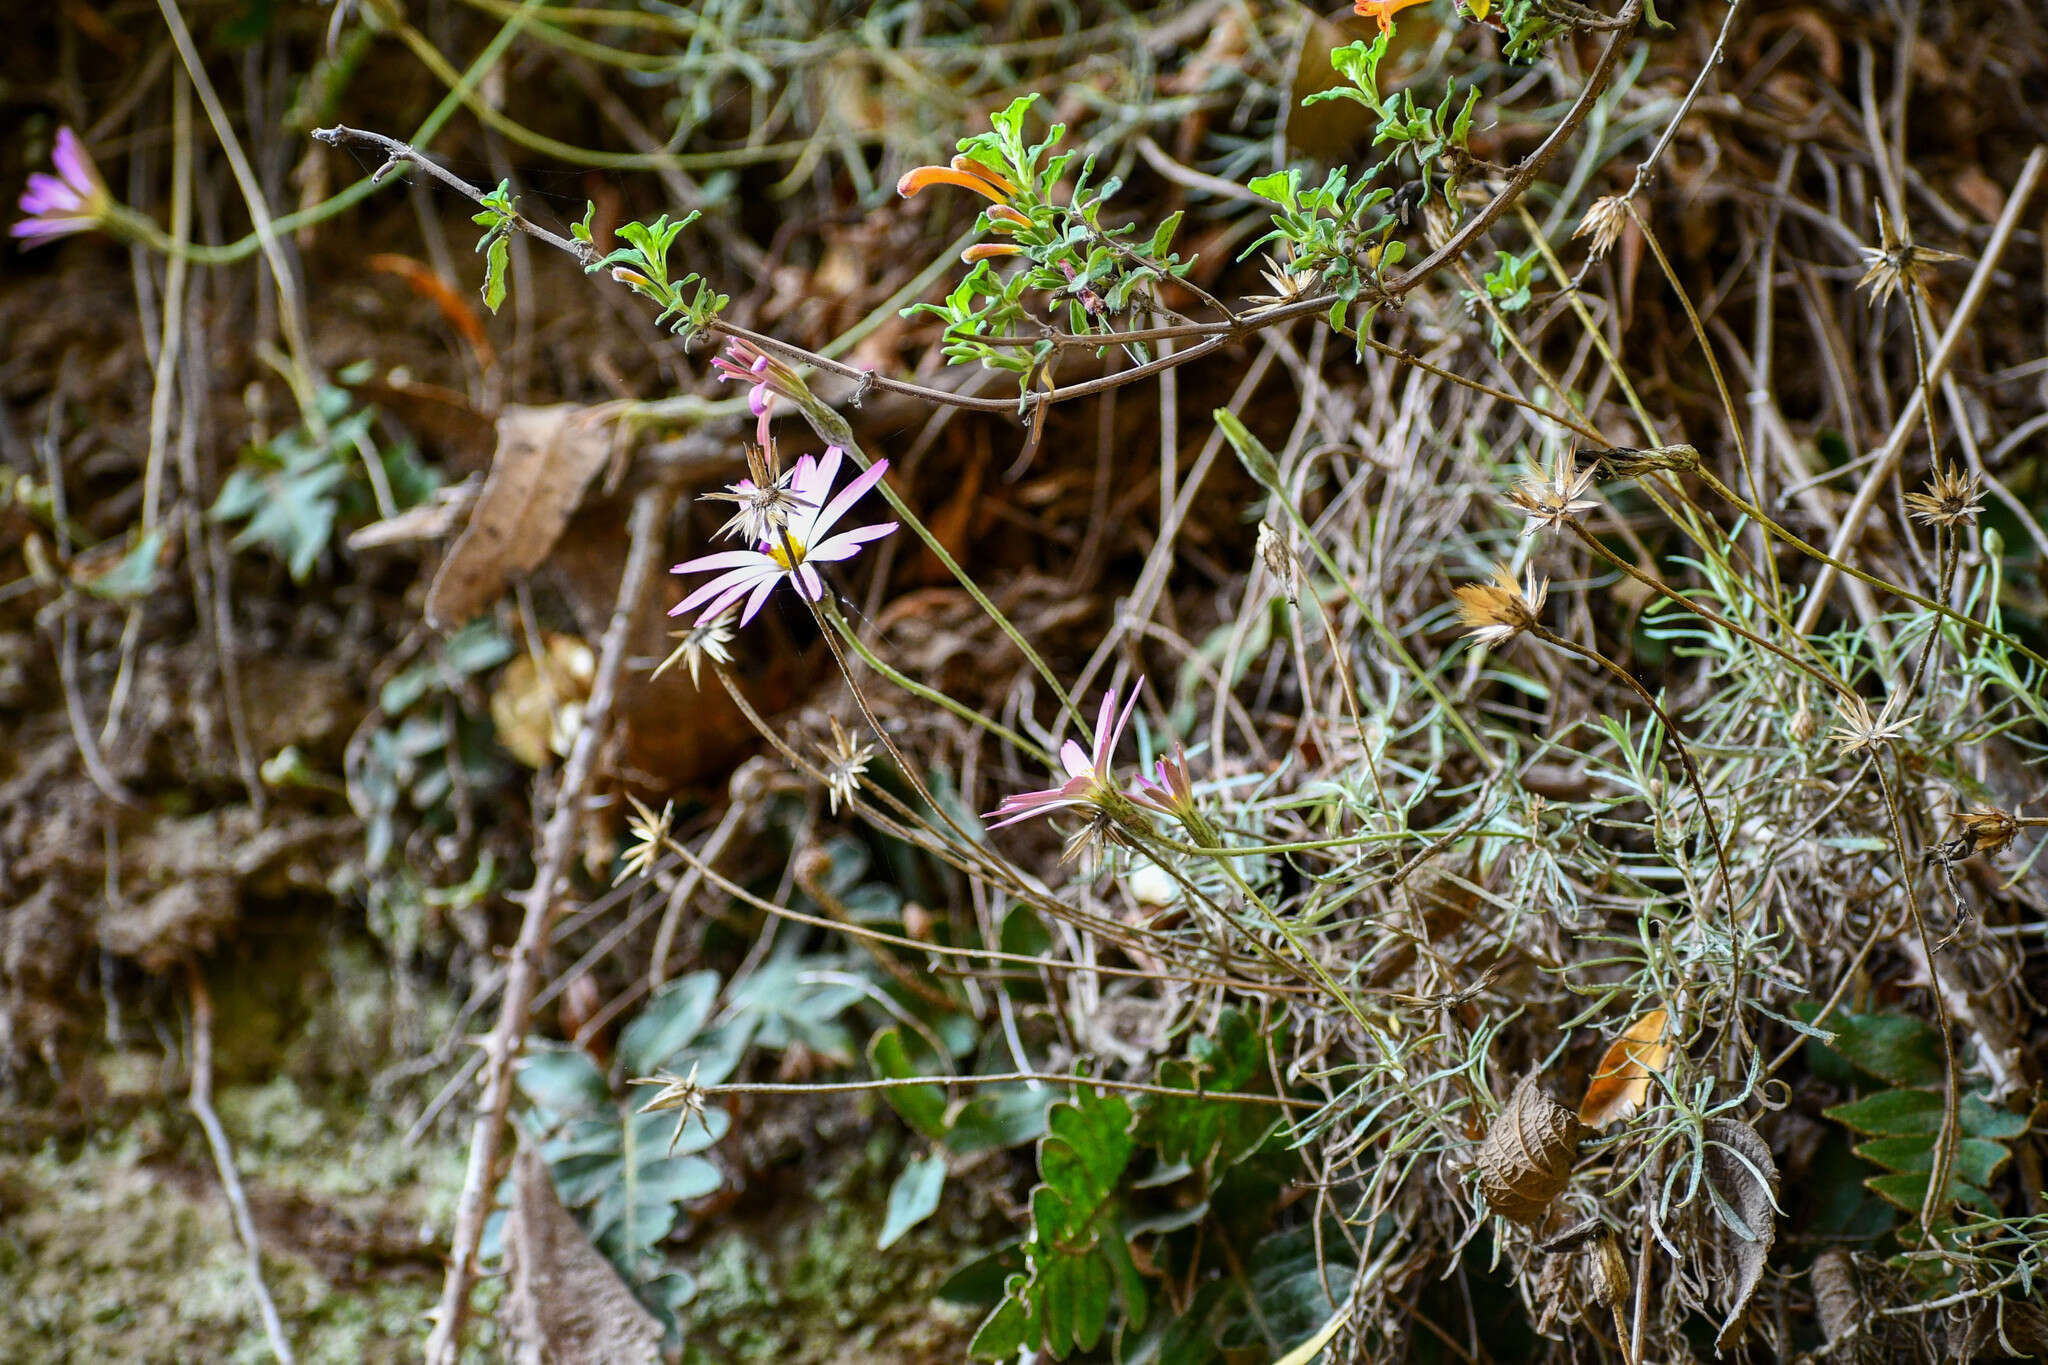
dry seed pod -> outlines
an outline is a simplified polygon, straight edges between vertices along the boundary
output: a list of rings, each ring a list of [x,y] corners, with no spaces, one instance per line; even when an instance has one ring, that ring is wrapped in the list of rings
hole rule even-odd
[[[1542,1090],[1534,1073],[1520,1081],[1505,1108],[1490,1127],[1479,1150],[1480,1186],[1492,1211],[1516,1223],[1533,1226],[1567,1183],[1583,1127],[1575,1115]]]
[[[1632,1286],[1628,1267],[1617,1240],[1611,1232],[1607,1232],[1592,1243],[1584,1252],[1585,1271],[1589,1297],[1597,1307],[1612,1308],[1628,1299]]]

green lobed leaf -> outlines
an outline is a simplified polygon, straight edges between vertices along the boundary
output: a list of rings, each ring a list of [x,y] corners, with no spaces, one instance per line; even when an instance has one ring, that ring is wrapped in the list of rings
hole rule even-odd
[[[559,1114],[573,1114],[606,1104],[611,1095],[603,1075],[587,1055],[579,1050],[539,1050],[531,1053],[520,1062],[516,1077],[517,1086],[533,1103]]]
[[[1823,1111],[1827,1117],[1856,1131],[1876,1136],[1906,1136],[1933,1135],[1939,1131],[1943,1110],[1943,1098],[1937,1091],[1893,1088]],[[2015,1139],[2028,1131],[2028,1118],[1989,1106],[1979,1095],[1963,1095],[1958,1119],[1962,1132],[1968,1136],[2001,1140]]]
[[[1833,1032],[1832,1050],[1865,1072],[1898,1087],[1929,1088],[1940,1085],[1944,1073],[1939,1033],[1932,1025],[1908,1015],[1862,1014],[1839,1011],[1830,1015],[1826,1027]],[[1819,1006],[1808,1001],[1794,1007],[1794,1012],[1807,1024],[1819,1015]]]

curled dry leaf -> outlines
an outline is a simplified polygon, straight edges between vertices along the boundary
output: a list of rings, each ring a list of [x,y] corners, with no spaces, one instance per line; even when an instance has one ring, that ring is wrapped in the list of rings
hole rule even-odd
[[[1597,1131],[1638,1112],[1646,1099],[1652,1073],[1663,1072],[1673,1051],[1668,1039],[1668,1013],[1661,1008],[1641,1015],[1604,1053],[1578,1110],[1578,1120]]]
[[[426,605],[427,620],[437,628],[452,631],[488,607],[514,576],[532,571],[546,559],[583,498],[585,488],[608,461],[612,449],[609,411],[571,403],[542,407],[508,406],[497,421],[498,444],[489,474],[468,523],[436,575]]]
[[[1575,1116],[1541,1089],[1538,1076],[1532,1074],[1521,1079],[1505,1108],[1489,1128],[1479,1150],[1480,1186],[1492,1211],[1525,1227],[1536,1223],[1568,1181],[1583,1127]]]
[[[1858,1365],[1874,1357],[1862,1335],[1867,1313],[1854,1260],[1849,1252],[1828,1249],[1817,1256],[1812,1267],[1811,1277],[1816,1313],[1832,1359]]]
[[[1705,1123],[1705,1174],[1713,1208],[1727,1234],[1722,1276],[1717,1277],[1726,1315],[1717,1337],[1717,1350],[1725,1353],[1740,1339],[1749,1302],[1762,1277],[1775,1236],[1775,1201],[1780,1179],[1769,1146],[1748,1124],[1728,1118],[1708,1118]]]

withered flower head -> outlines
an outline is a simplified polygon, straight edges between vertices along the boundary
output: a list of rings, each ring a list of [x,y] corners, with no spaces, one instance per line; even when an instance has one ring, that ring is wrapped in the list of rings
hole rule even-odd
[[[1493,582],[1466,584],[1455,589],[1458,617],[1468,634],[1488,648],[1503,644],[1536,624],[1547,594],[1547,580],[1537,580],[1532,572],[1522,584],[1518,584],[1511,570],[1503,564],[1493,568]]]
[[[1880,245],[1876,248],[1859,248],[1867,267],[1856,287],[1871,290],[1871,302],[1881,304],[1903,289],[1909,297],[1916,293],[1925,296],[1924,267],[1939,263],[1964,259],[1960,255],[1917,246],[1903,226],[1895,228],[1882,203],[1874,204],[1880,232]]]
[[[1556,455],[1548,475],[1532,464],[1523,479],[1510,490],[1509,500],[1529,518],[1523,529],[1524,537],[1542,530],[1562,529],[1579,513],[1597,507],[1597,502],[1586,497],[1594,481],[1595,469],[1590,466],[1583,471],[1578,468],[1574,452],[1567,450]]]
[[[1605,256],[1615,245],[1628,221],[1627,201],[1622,197],[1610,195],[1595,199],[1582,217],[1573,234],[1574,238],[1590,238],[1589,258],[1596,261]]]
[[[722,490],[701,495],[706,500],[736,503],[736,511],[715,534],[719,537],[734,536],[753,544],[776,544],[781,530],[802,511],[811,509],[813,505],[798,494],[792,486],[794,470],[781,470],[772,441],[766,445],[748,445],[746,453],[750,476]]]
[[[1253,306],[1254,311],[1285,306],[1313,293],[1319,283],[1320,272],[1312,270],[1295,271],[1290,265],[1267,255],[1261,268],[1261,273],[1272,293],[1246,296],[1245,302]]]
[[[815,746],[824,760],[824,770],[831,813],[837,816],[842,800],[850,803],[857,793],[859,782],[874,751],[872,745],[856,741],[846,733],[835,715],[828,718],[833,737],[831,743],[816,742]]]
[[[674,650],[654,669],[650,679],[656,678],[680,661],[687,669],[694,687],[701,689],[700,668],[703,661],[708,658],[715,665],[731,664],[732,658],[729,647],[735,636],[731,623],[732,612],[728,612],[714,619],[702,620],[683,631],[670,632],[670,637],[679,642]]]
[[[638,1112],[643,1113],[671,1110],[678,1111],[678,1123],[671,1140],[670,1155],[692,1118],[701,1120],[707,1108],[708,1096],[704,1087],[697,1083],[698,1064],[693,1062],[690,1074],[686,1077],[678,1077],[664,1070],[649,1078],[629,1078],[630,1085],[652,1085],[662,1087]]]
[[[1689,444],[1680,443],[1646,449],[1616,447],[1599,453],[1595,463],[1605,466],[1609,473],[1617,477],[1636,477],[1655,471],[1688,472],[1698,468],[1700,461],[1698,450]]]
[[[1830,737],[1840,746],[1843,758],[1874,750],[1905,735],[1917,717],[1902,717],[1898,715],[1904,696],[1904,692],[1894,692],[1875,717],[1862,697],[1851,694],[1842,699],[1838,725],[1830,732]]]
[[[630,841],[624,854],[614,885],[631,877],[643,877],[651,871],[666,842],[673,814],[673,802],[665,803],[658,816],[635,797],[628,793],[626,798],[635,813],[628,823]]]
[[[1982,489],[1976,474],[1964,475],[1954,467],[1936,471],[1926,484],[1926,491],[1906,494],[1905,499],[1911,516],[1927,525],[1954,528],[1964,523],[1973,524],[1981,509]]]
[[[1280,584],[1283,593],[1291,605],[1298,606],[1300,595],[1301,565],[1283,537],[1267,522],[1261,521],[1257,535],[1256,551],[1260,560]]]
[[[2015,815],[1993,808],[1951,811],[1957,834],[1933,850],[1932,858],[1945,863],[1959,862],[1979,854],[1991,855],[2002,851],[2012,843],[2020,827]]]

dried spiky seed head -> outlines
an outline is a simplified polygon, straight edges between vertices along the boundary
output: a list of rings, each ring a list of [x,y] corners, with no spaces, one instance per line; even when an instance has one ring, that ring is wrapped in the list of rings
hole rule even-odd
[[[1433,252],[1442,250],[1452,237],[1458,220],[1450,208],[1439,199],[1432,197],[1424,207],[1423,220],[1425,242]]]
[[[1803,697],[1789,724],[1790,734],[1795,743],[1803,746],[1811,739],[1817,727],[1815,716]]]
[[[1596,470],[1590,466],[1583,470],[1578,467],[1575,451],[1565,450],[1557,453],[1548,472],[1532,464],[1522,479],[1510,490],[1509,499],[1527,518],[1522,534],[1528,536],[1543,530],[1556,530],[1570,524],[1578,514],[1598,506],[1597,501],[1585,496],[1593,485]]]
[[[1973,525],[1981,510],[1982,489],[1976,474],[1965,475],[1952,467],[1936,471],[1925,484],[1925,491],[1906,494],[1904,499],[1913,518],[1931,526],[1953,528],[1966,523]]]
[[[1621,196],[1604,196],[1594,200],[1582,217],[1573,234],[1574,238],[1589,238],[1589,258],[1596,261],[1605,256],[1615,245],[1628,221],[1628,208],[1626,199]]]
[[[1523,584],[1518,584],[1510,569],[1501,564],[1493,570],[1493,582],[1466,584],[1455,589],[1459,619],[1469,635],[1489,647],[1503,644],[1538,623],[1538,616],[1547,595],[1547,580],[1538,580],[1531,573]]]
[[[1578,1143],[1585,1130],[1578,1118],[1541,1088],[1539,1077],[1533,1073],[1520,1081],[1503,1111],[1489,1128],[1479,1150],[1480,1187],[1493,1213],[1525,1226],[1535,1225],[1569,1181]]]
[[[1903,291],[1910,297],[1914,294],[1926,295],[1924,268],[1933,264],[1964,259],[1958,255],[1917,246],[1903,224],[1895,228],[1881,200],[1874,205],[1879,227],[1880,245],[1875,248],[1858,248],[1866,263],[1866,273],[1858,280],[1857,289],[1870,289],[1872,304],[1884,303],[1891,295]]]

